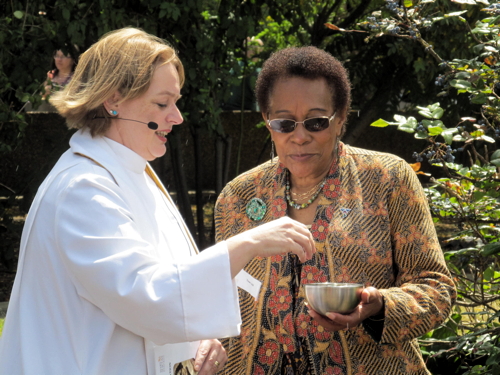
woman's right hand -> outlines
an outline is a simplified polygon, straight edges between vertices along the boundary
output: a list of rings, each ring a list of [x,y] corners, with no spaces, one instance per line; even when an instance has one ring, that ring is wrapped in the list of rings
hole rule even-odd
[[[264,257],[268,257],[274,255],[289,253],[293,253],[297,255],[301,262],[311,259],[316,250],[314,241],[312,235],[305,225],[288,217],[282,217],[282,218],[272,221],[232,237],[226,241],[228,248],[231,265],[231,272],[233,277],[252,259],[257,256]]]

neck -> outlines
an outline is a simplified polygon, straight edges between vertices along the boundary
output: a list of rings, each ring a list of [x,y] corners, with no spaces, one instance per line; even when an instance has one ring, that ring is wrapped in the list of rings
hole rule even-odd
[[[59,69],[58,71],[58,75],[65,77],[69,76],[72,72],[71,69],[67,70],[63,70]]]
[[[322,181],[328,174],[331,168],[332,163],[336,162],[334,156],[332,158],[326,167],[322,169],[318,174],[302,177],[298,177],[291,173],[289,173],[290,183],[292,188],[295,193],[302,193],[307,191],[322,182]]]

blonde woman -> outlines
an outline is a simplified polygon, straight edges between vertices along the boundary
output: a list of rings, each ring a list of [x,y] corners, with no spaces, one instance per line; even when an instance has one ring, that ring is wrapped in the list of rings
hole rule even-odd
[[[184,79],[183,66],[173,49],[161,40],[140,30],[128,28],[109,33],[83,54],[72,79],[64,91],[54,94],[51,102],[66,120],[69,127],[78,129],[70,142],[70,148],[60,159],[41,186],[28,215],[22,237],[18,269],[0,345],[0,374],[33,374],[138,375],[155,373],[155,350],[157,346],[202,340],[195,357],[194,369],[201,374],[212,374],[223,367],[226,361],[225,351],[215,337],[239,335],[240,316],[235,277],[249,260],[293,251],[303,261],[311,258],[314,251],[313,239],[304,225],[289,219],[274,222],[212,247],[199,254],[175,206],[147,162],[166,153],[167,134],[183,120],[176,105]]]

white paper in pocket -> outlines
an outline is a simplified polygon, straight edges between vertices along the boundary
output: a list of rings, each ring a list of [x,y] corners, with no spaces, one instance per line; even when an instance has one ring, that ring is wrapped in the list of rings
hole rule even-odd
[[[237,286],[251,294],[257,301],[258,297],[262,283],[262,282],[252,276],[244,270],[242,270],[237,274],[235,278]]]

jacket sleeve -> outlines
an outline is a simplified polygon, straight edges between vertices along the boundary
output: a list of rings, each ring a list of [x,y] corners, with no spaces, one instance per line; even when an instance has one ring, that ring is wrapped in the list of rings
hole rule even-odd
[[[414,339],[435,328],[446,319],[456,298],[456,289],[446,265],[437,237],[424,192],[414,172],[406,162],[401,161],[398,166],[398,171],[393,174],[395,183],[389,197],[388,209],[389,213],[394,262],[394,266],[397,272],[395,286],[387,289],[380,290],[383,296],[385,304],[385,319],[380,343],[393,343]]]
[[[159,259],[155,247],[142,237],[134,219],[134,215],[121,195],[120,188],[96,166],[95,173],[89,173],[72,178],[60,192],[55,215],[55,234],[57,251],[62,259],[79,295],[100,309],[115,323],[159,345],[237,335],[241,323],[236,286],[230,275],[229,256],[224,242],[212,247],[195,256],[169,261]]]

